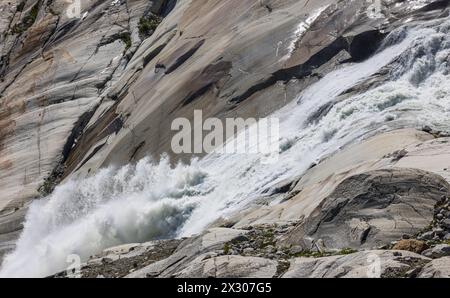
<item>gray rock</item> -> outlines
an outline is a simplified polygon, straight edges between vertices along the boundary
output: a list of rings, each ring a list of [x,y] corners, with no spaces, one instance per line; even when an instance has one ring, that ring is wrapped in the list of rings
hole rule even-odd
[[[393,251],[373,250],[375,251],[364,251],[342,256],[335,256],[319,258],[297,258],[293,260],[287,272],[281,277],[286,278],[373,278],[402,276],[407,272],[416,268],[416,264],[426,264],[431,260],[415,253],[402,251],[400,256],[395,255]],[[415,260],[414,265],[410,260]],[[408,261],[406,258],[410,258]]]
[[[184,269],[190,265],[197,257],[202,256],[202,261],[205,257],[205,254],[209,254],[217,252],[222,253],[225,244],[240,236],[245,235],[249,231],[223,228],[214,228],[206,231],[202,234],[198,236],[184,240],[173,254],[167,258],[135,271],[127,276],[128,277],[140,278],[151,277],[170,277],[175,276]]]
[[[209,277],[218,278],[270,278],[274,277],[277,271],[277,263],[278,262],[262,258],[254,257],[232,256],[220,256],[204,260],[202,256],[195,260],[184,269],[174,275],[178,278],[211,278]]]
[[[285,242],[295,244],[301,243],[303,247],[309,249],[313,247],[315,241],[322,239],[326,249],[357,248],[375,248],[401,238],[405,234],[415,234],[427,226],[432,221],[434,213],[434,207],[444,194],[448,194],[450,190],[450,185],[441,177],[431,173],[414,169],[393,168],[370,172],[351,177],[342,182],[329,197],[322,202],[305,222],[290,233]],[[435,236],[431,231],[430,237]]]
[[[383,35],[378,29],[389,32],[411,16],[405,1],[395,1],[396,5],[386,7],[387,15],[374,19],[367,16],[368,1],[306,0],[277,1],[270,9],[253,1],[188,1],[142,0],[110,2],[112,1],[83,1],[83,12],[88,13],[81,19],[70,20],[65,13],[68,4],[63,1],[39,1],[38,13],[33,23],[19,32],[15,29],[27,16],[16,11],[18,6],[4,1],[0,4],[0,49],[2,54],[0,69],[0,188],[0,211],[7,211],[0,219],[0,251],[9,251],[20,231],[22,218],[11,220],[10,211],[17,215],[22,214],[24,205],[34,197],[50,192],[60,179],[72,175],[83,178],[106,166],[126,164],[149,154],[156,156],[170,150],[171,124],[175,117],[190,116],[193,107],[204,106],[204,117],[244,117],[268,114],[298,96],[299,92],[348,59],[360,61],[375,51]],[[368,245],[423,226],[415,211],[407,209],[407,205],[397,201],[400,210],[390,206],[380,211],[412,215],[413,228],[407,228],[405,218],[387,219],[377,213],[370,215],[370,222],[365,222],[363,214],[348,224],[354,238]],[[136,275],[170,275],[207,250],[221,250],[225,241],[230,241],[238,231],[225,230],[208,233],[186,240],[174,255],[142,271],[138,270]],[[145,12],[151,12],[167,16],[165,9],[176,2],[176,7],[157,29],[155,34],[143,41],[139,33],[138,22]],[[304,21],[321,7],[329,5],[303,35],[292,42],[292,35]],[[114,261],[120,256],[137,254],[143,247],[108,252]],[[418,201],[428,218],[428,202],[433,193]],[[308,120],[317,121],[332,107],[326,106]],[[388,232],[387,224],[397,220],[400,224],[392,233]],[[379,206],[361,209],[372,214]],[[427,18],[439,15],[440,11],[426,13]],[[321,225],[320,234],[328,234]],[[227,11],[238,12],[223,17]],[[285,185],[278,192],[287,190]]]
[[[419,238],[419,239],[424,240],[430,240],[434,237],[434,233],[433,231],[430,231],[426,232],[420,235]]]
[[[248,247],[247,249],[246,247],[243,251],[244,254],[249,254],[254,252],[256,250],[254,248]]]
[[[444,258],[435,259],[433,260],[423,268],[418,277],[423,278],[450,278],[450,257],[442,257]]]
[[[436,246],[430,249],[424,251],[422,254],[427,257],[432,258],[439,258],[447,256],[450,256],[450,245],[444,244],[439,244],[441,245],[436,245]]]
[[[446,220],[442,221],[442,226],[446,228],[446,229],[450,229],[450,219],[444,219]]]
[[[436,235],[441,236],[445,234],[445,233],[444,229],[440,228],[436,228],[434,229],[433,230],[433,231]]]

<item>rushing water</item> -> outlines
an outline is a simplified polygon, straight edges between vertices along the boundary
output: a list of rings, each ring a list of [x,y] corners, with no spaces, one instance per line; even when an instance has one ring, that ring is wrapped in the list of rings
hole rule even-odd
[[[134,165],[129,165],[119,169],[108,168],[85,180],[73,180],[57,187],[53,194],[32,204],[27,215],[23,233],[18,241],[16,250],[6,258],[0,272],[0,276],[45,276],[66,268],[66,256],[76,253],[85,259],[105,248],[123,243],[140,242],[160,238],[184,236],[200,232],[214,220],[240,210],[260,196],[266,188],[286,178],[297,176],[306,170],[312,163],[352,142],[379,131],[403,127],[420,127],[425,124],[442,129],[449,129],[450,103],[449,63],[450,47],[450,22],[437,22],[419,27],[399,29],[390,35],[378,53],[364,62],[346,66],[329,74],[306,90],[294,101],[271,116],[281,118],[280,129],[282,145],[278,163],[262,163],[263,154],[244,155],[212,154],[200,160],[193,160],[190,165],[178,165],[172,168],[166,157],[157,164],[146,158]],[[387,64],[391,68],[386,83],[356,95],[339,97],[342,93],[376,73]],[[323,106],[332,103],[327,111],[312,121],[311,117]]]

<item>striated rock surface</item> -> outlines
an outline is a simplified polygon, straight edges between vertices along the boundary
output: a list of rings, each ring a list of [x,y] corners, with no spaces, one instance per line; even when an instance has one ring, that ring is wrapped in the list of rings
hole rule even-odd
[[[406,274],[414,272],[416,268],[421,268],[431,260],[418,254],[408,252],[382,251],[365,251],[345,256],[337,256],[314,259],[308,258],[302,258],[294,259],[289,269],[283,276],[285,278],[353,278],[406,277]]]
[[[165,240],[114,247],[93,257],[82,266],[83,277],[365,277],[371,257],[381,260],[381,277],[448,277],[448,263],[440,248],[450,229],[448,202],[450,187],[450,139],[445,131],[448,127],[445,104],[449,94],[446,88],[437,91],[432,88],[441,83],[439,79],[425,80],[436,72],[448,76],[448,31],[449,1],[385,1],[377,8],[371,1],[333,0],[212,0],[208,1],[140,0],[83,0],[79,16],[70,15],[71,3],[57,0],[11,0],[0,4],[0,255],[13,249],[30,202],[48,194],[61,182],[95,176],[103,168],[132,164],[148,155],[158,159],[163,152],[169,154],[173,163],[179,160],[188,161],[193,154],[174,155],[171,151],[172,121],[180,116],[192,120],[194,110],[201,109],[204,117],[265,117],[291,102],[307,103],[300,116],[305,120],[291,123],[293,128],[306,134],[283,140],[281,155],[305,140],[315,141],[302,148],[306,161],[314,161],[287,177],[288,163],[303,164],[303,156],[285,159],[286,169],[274,169],[274,178],[267,183],[266,177],[254,179],[256,200],[234,192],[243,202],[233,214],[225,213],[204,232],[179,240]],[[54,233],[60,223],[79,224],[78,214],[90,213],[92,200],[83,206],[84,192],[73,209],[61,207],[62,213],[37,221]],[[123,239],[137,241],[114,225],[121,221],[98,212],[92,222],[100,222],[98,230],[112,237],[104,243],[123,243]],[[436,260],[409,252],[388,250],[403,238],[416,238],[432,248],[425,253]],[[198,181],[191,177],[168,195],[159,193],[147,196],[184,198],[182,190],[195,195]],[[407,28],[417,28],[436,19],[440,25],[425,26],[418,43],[405,44]],[[423,108],[424,97],[436,99],[428,105],[444,112],[434,119],[428,119],[428,109]],[[337,71],[349,66],[341,75],[352,79],[340,85],[327,86]],[[378,53],[379,49],[388,50],[388,58],[374,61],[378,69],[362,63]],[[314,90],[328,100],[307,101],[307,88],[323,81]],[[402,94],[387,82],[406,77],[408,84],[399,86],[412,92]],[[349,123],[358,109],[378,115],[365,124],[363,115]],[[268,170],[251,166],[237,172],[243,177]],[[40,252],[53,247],[44,241]],[[363,68],[360,77],[352,77],[359,67]],[[201,199],[187,206],[188,214]],[[381,246],[387,250],[360,251]],[[366,98],[361,95],[368,90],[376,90]],[[427,120],[431,126],[418,130]],[[128,216],[139,219],[134,213],[123,212]],[[107,245],[99,241],[99,252]],[[170,218],[164,223],[178,224]],[[200,215],[209,218],[207,209]]]
[[[288,242],[302,243],[305,248],[313,247],[315,242],[321,239],[325,248],[338,249],[347,247],[356,248],[374,248],[382,246],[400,238],[405,234],[414,235],[426,227],[433,219],[435,205],[444,197],[450,193],[450,185],[441,177],[421,170],[397,168],[384,169],[386,170],[371,171],[348,178],[338,185],[331,195],[324,199],[321,203],[304,222],[290,234]]]
[[[274,277],[277,271],[277,262],[263,258],[236,256],[221,256],[219,257],[212,257],[205,260],[197,259],[185,269],[179,272],[176,276],[178,278],[227,278],[270,278]]]
[[[433,260],[423,268],[419,275],[420,278],[450,278],[450,257],[444,257],[442,258]]]
[[[0,75],[0,188],[2,194],[0,198],[0,214],[9,225],[14,225],[16,215],[10,216],[11,212],[26,205],[28,201],[51,190],[51,181],[55,180],[64,170],[63,164],[67,159],[79,136],[105,96],[110,85],[121,76],[129,61],[142,41],[139,35],[138,21],[145,15],[162,13],[164,0],[146,1],[81,1],[81,14],[80,18],[70,16],[71,1],[26,0],[16,1],[2,1],[1,8],[0,38],[1,52]]]

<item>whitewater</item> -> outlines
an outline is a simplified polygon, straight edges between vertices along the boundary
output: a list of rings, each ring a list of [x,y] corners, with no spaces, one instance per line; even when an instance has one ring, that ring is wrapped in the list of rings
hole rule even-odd
[[[4,259],[0,273],[0,277],[43,277],[65,269],[68,255],[77,254],[84,260],[105,248],[125,243],[145,242],[149,240],[189,236],[200,232],[219,218],[226,218],[248,206],[256,199],[263,197],[265,189],[283,180],[301,175],[313,164],[346,146],[380,132],[405,127],[421,128],[425,125],[441,130],[450,130],[450,64],[450,22],[439,20],[424,25],[399,28],[388,36],[378,52],[366,61],[343,66],[330,73],[298,95],[297,99],[270,116],[280,119],[281,144],[278,161],[273,163],[261,162],[268,157],[264,154],[211,154],[201,159],[193,159],[189,165],[179,163],[172,167],[168,158],[163,156],[158,163],[149,158],[120,168],[106,168],[85,179],[72,179],[57,187],[52,194],[31,204],[16,249]],[[382,84],[363,92],[349,95],[345,92],[386,68],[390,71]],[[329,107],[320,115],[316,114],[324,105]]]

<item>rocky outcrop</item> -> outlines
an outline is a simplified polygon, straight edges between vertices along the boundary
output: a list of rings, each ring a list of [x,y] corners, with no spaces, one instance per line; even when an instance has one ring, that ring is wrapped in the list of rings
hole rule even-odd
[[[246,234],[247,231],[221,228],[215,228],[206,232],[199,236],[188,239],[182,242],[173,254],[168,258],[150,265],[134,272],[128,275],[128,277],[138,278],[141,277],[171,277],[176,276],[183,270],[193,262],[200,262],[211,257],[213,257],[219,252],[223,251],[225,243],[234,239],[241,237]],[[250,269],[249,270],[257,269],[256,268]]]
[[[383,170],[368,172],[348,178],[338,185],[331,195],[324,200],[319,205],[305,221],[289,235],[289,242],[301,243],[307,249],[314,247],[314,243],[320,239],[326,248],[339,249],[347,247],[356,248],[374,248],[382,246],[400,238],[405,234],[414,235],[430,224],[433,218],[435,205],[444,197],[450,195],[450,186],[442,177],[424,171],[412,169],[391,168]]]
[[[432,258],[436,258],[434,259],[450,256],[450,245],[446,244],[439,244],[432,248],[427,250],[423,251],[423,255]]]
[[[125,276],[140,268],[169,257],[175,250],[182,241],[181,240],[169,240],[153,241],[141,244],[127,244],[107,249],[100,254],[91,257],[86,263],[82,265],[80,272],[65,271],[51,277],[58,278],[71,277],[94,278],[116,278]]]
[[[450,278],[450,257],[442,257],[444,258],[437,259],[432,261],[425,266],[422,270],[419,275],[420,278]]]
[[[420,255],[408,252],[390,251],[382,251],[376,250],[374,251],[365,251],[344,256],[335,256],[315,259],[307,258],[298,258],[293,260],[289,269],[283,276],[285,278],[375,278],[406,277],[416,271],[432,260]]]
[[[271,278],[275,276],[277,271],[277,262],[262,258],[254,257],[232,256],[220,256],[218,257],[212,257],[205,259],[198,259],[191,263],[188,267],[181,271],[175,276],[178,278],[191,278],[193,277],[200,278]]]

